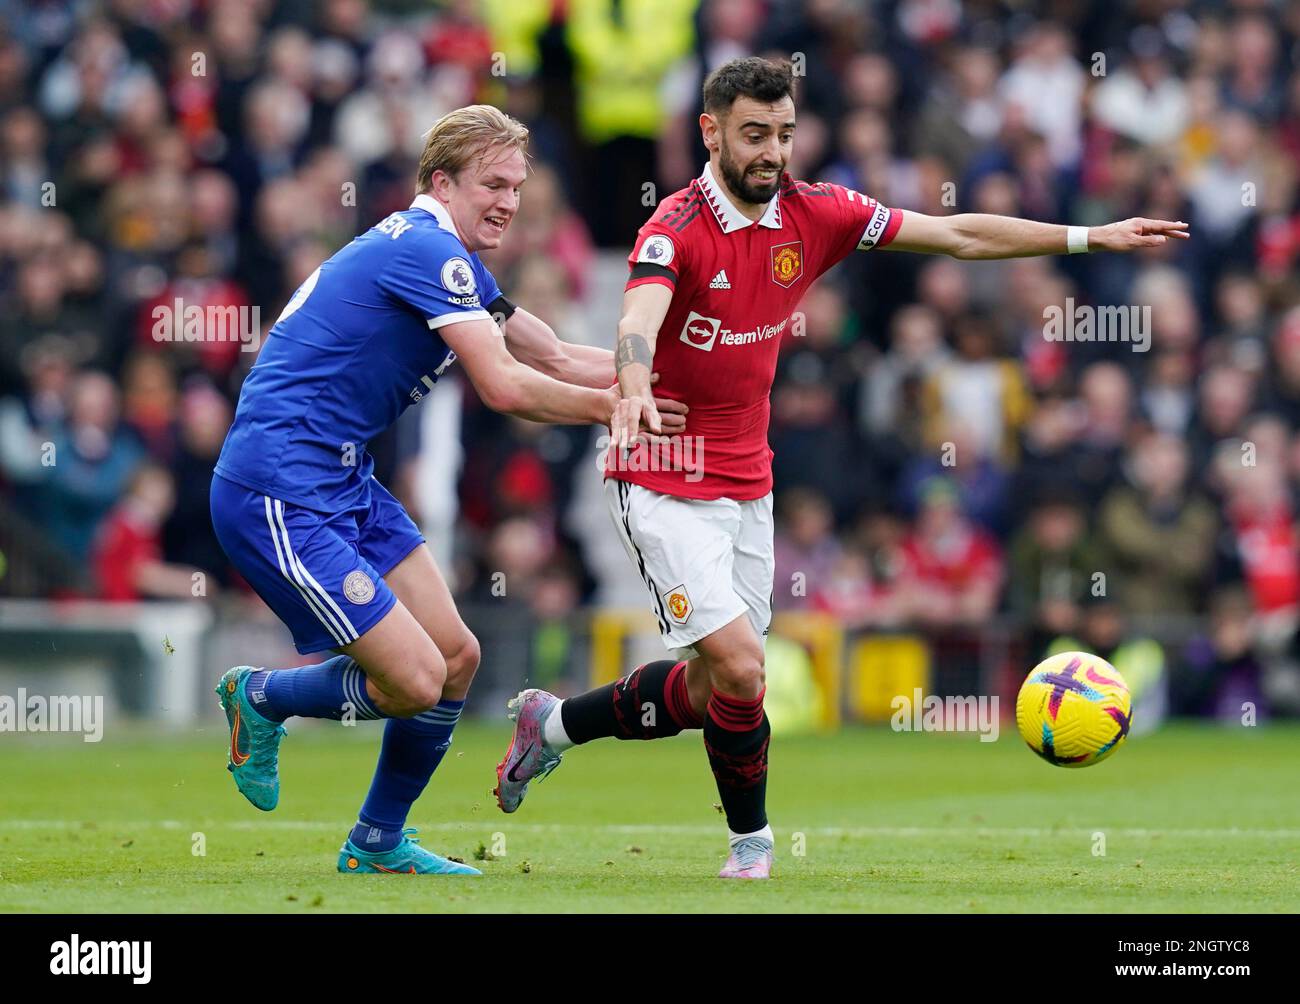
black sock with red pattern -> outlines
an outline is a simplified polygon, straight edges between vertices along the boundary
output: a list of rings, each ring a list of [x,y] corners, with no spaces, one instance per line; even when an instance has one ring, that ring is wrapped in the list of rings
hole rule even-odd
[[[767,824],[765,797],[770,726],[763,708],[765,689],[755,699],[747,700],[712,691],[703,728],[706,750],[729,826],[732,833],[747,834],[762,830]]]
[[[645,664],[617,681],[563,701],[560,710],[564,730],[576,745],[603,737],[647,740],[677,735],[684,729],[701,727],[702,723],[691,707],[686,686],[685,662],[663,660]]]

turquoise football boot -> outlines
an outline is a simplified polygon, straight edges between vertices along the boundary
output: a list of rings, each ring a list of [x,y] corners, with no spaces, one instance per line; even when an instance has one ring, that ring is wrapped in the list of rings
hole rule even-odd
[[[447,859],[420,846],[418,839],[411,836],[418,831],[414,828],[405,828],[403,832],[402,842],[388,852],[370,853],[361,850],[350,839],[346,839],[340,851],[338,861],[338,871],[347,874],[426,874],[449,875],[482,875],[479,870],[469,865]]]
[[[216,689],[230,729],[228,770],[232,773],[238,790],[258,809],[269,811],[276,807],[279,795],[278,750],[286,730],[282,724],[268,721],[255,710],[246,693],[247,679],[255,671],[252,666],[234,667],[224,673]]]

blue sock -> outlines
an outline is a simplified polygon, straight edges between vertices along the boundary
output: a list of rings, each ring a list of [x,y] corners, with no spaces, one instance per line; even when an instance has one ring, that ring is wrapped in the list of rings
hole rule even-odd
[[[464,700],[443,700],[433,709],[409,719],[389,719],[386,724],[378,763],[370,789],[350,837],[355,846],[367,851],[388,851],[398,844],[411,807],[421,794],[451,744],[452,732],[464,706]]]
[[[367,694],[365,675],[353,659],[345,655],[340,655],[321,663],[296,669],[260,670],[250,676],[246,687],[249,699],[259,714],[271,721],[281,722],[292,716],[341,720],[349,709],[356,720],[372,720],[386,717],[373,703]]]

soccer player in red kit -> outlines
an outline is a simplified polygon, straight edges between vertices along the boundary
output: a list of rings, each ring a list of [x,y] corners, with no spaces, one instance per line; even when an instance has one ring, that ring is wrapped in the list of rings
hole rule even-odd
[[[796,126],[791,65],[750,57],[730,61],[707,77],[700,125],[710,158],[700,177],[660,204],[634,245],[615,354],[622,398],[606,465],[605,493],[617,530],[648,591],[669,659],[642,665],[614,683],[563,701],[541,690],[525,690],[509,704],[516,732],[498,771],[497,801],[506,813],[518,808],[530,780],[554,770],[564,749],[599,738],[653,739],[700,727],[729,828],[730,854],[721,877],[769,878],[775,841],[765,811],[769,726],[764,711],[764,647],[773,601],[772,453],[767,442],[771,390],[780,346],[799,302],[816,278],[854,251],[884,249],[946,254],[963,259],[1004,258],[1095,250],[1127,251],[1187,236],[1184,223],[1138,219],[1088,229],[982,214],[935,217],[893,209],[840,185],[799,182],[785,173]],[[650,389],[651,367],[661,375],[654,392],[689,405],[688,436],[664,438]]]

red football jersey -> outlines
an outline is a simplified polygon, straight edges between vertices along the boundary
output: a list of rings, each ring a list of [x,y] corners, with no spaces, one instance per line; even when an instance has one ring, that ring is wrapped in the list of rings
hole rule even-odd
[[[767,439],[771,393],[781,339],[793,328],[792,314],[812,282],[851,252],[886,245],[894,238],[903,214],[849,189],[829,183],[809,184],[784,175],[779,190],[758,222],[747,220],[727,197],[706,164],[703,175],[664,201],[639,232],[629,260],[628,289],[646,283],[663,283],[674,290],[671,304],[657,336],[653,369],[660,374],[655,395],[685,402],[690,407],[685,434],[678,441],[638,446],[625,457],[607,456],[606,475],[682,498],[753,500],[764,496],[772,489],[771,454]]]

